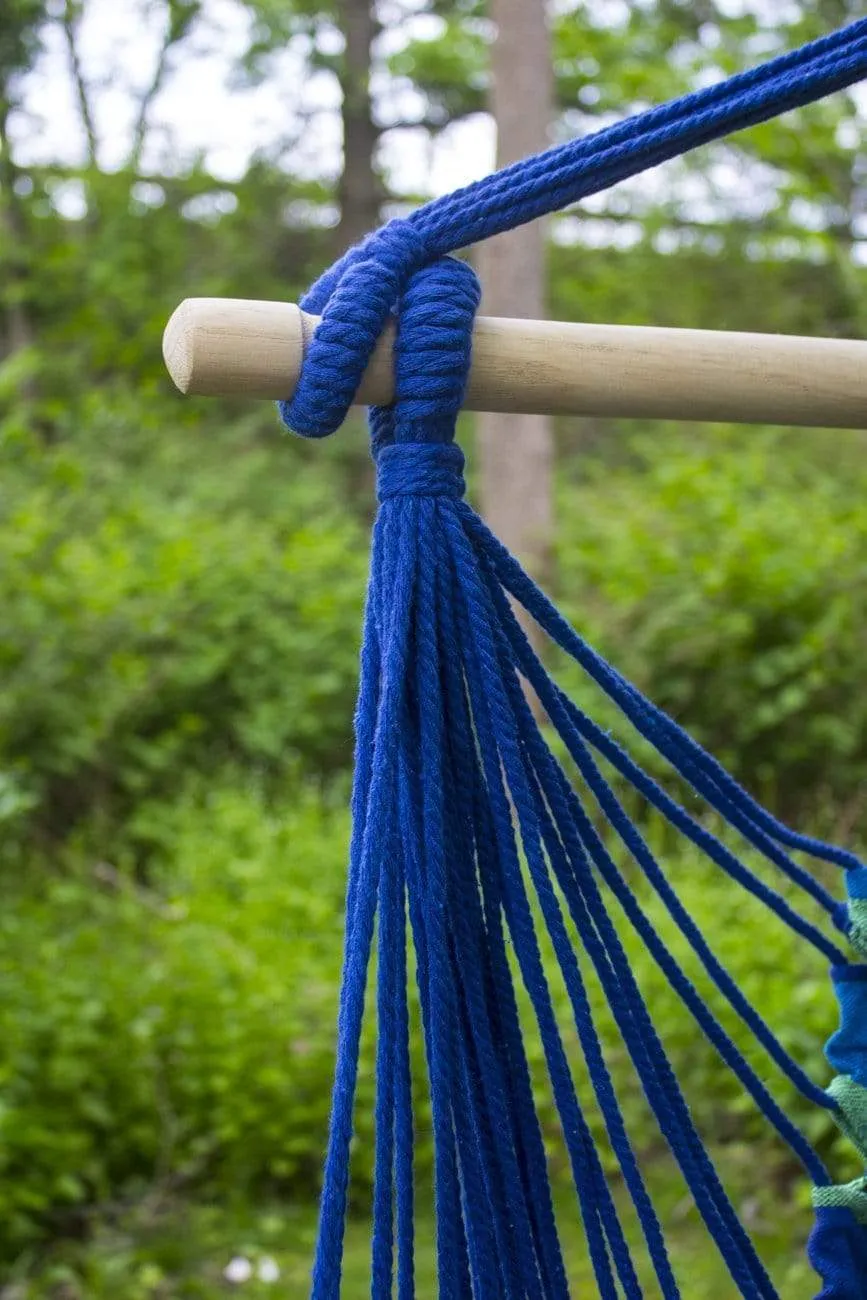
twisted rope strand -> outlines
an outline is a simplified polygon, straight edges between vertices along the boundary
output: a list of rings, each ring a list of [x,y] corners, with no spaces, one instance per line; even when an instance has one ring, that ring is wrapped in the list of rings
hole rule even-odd
[[[819,1186],[829,1182],[822,1162],[752,1069],[658,934],[539,729],[523,690],[533,687],[588,793],[729,1006],[792,1084],[817,1106],[837,1106],[790,1056],[712,951],[598,764],[603,760],[713,863],[837,967],[846,969],[844,954],[780,892],[770,887],[648,774],[550,679],[514,614],[513,601],[613,700],[631,726],[709,806],[845,932],[850,927],[842,906],[790,853],[799,851],[849,870],[861,866],[854,855],[792,831],[767,812],[703,749],[584,642],[464,503],[463,456],[452,440],[467,378],[479,285],[469,268],[443,254],[563,206],[695,147],[845,87],[867,74],[867,18],[748,72],[524,161],[376,231],[319,279],[302,305],[323,312],[292,401],[280,405],[285,422],[308,436],[324,436],[342,421],[388,316],[397,313],[395,404],[369,413],[380,510],[375,528],[356,720],[356,761],[337,1063],[312,1290],[313,1300],[335,1300],[339,1293],[353,1117],[366,981],[377,923],[376,1140],[371,1278],[373,1300],[414,1299],[413,1089],[408,995],[407,922],[411,934],[432,1113],[439,1291],[446,1300],[566,1300],[569,1295],[514,981],[520,976],[534,1013],[600,1297],[639,1299],[642,1285],[578,1092],[552,999],[536,928],[536,908],[550,940],[599,1112],[639,1221],[663,1300],[680,1294],[661,1227],[632,1146],[570,933],[578,936],[659,1128],[741,1296],[772,1300],[776,1292],[699,1136],[602,894],[605,888],[713,1047]],[[867,1236],[848,1210],[820,1208],[809,1254],[826,1281],[821,1300],[849,1300],[863,1291]]]
[[[750,1295],[753,1282],[759,1286],[756,1295],[775,1296],[752,1245],[738,1221],[689,1118],[677,1084],[631,976],[625,956],[620,949],[619,983],[605,990],[659,1125],[677,1158],[700,1212],[736,1279]],[[523,842],[534,881],[541,878],[536,856],[537,834],[520,767],[513,762],[508,707],[502,699],[503,680],[494,667],[497,652],[489,639],[489,629],[497,625],[485,608],[484,594],[470,578],[476,567],[457,519],[451,531],[457,565],[463,567],[461,590],[467,606],[467,617],[483,673],[482,697],[492,708],[499,703],[494,725],[501,760],[520,823]],[[642,1031],[637,1037],[628,1017],[618,1016],[620,990],[635,990],[629,1004],[632,1021],[641,1020]],[[607,928],[616,953],[619,947],[599,897],[594,925]],[[652,1057],[646,1054],[646,1044],[656,1044]],[[598,950],[600,979],[605,964]],[[615,1213],[611,1228],[620,1227]],[[550,929],[553,918],[545,917]]]
[[[587,851],[655,959],[718,1051],[817,1183],[828,1181],[824,1167],[796,1127],[789,1121],[711,1013],[647,919],[563,773],[539,738],[531,738],[544,755],[549,781],[546,798],[562,809],[558,820],[571,869],[578,883],[587,877]],[[592,791],[602,780],[576,742],[557,691],[537,659],[501,592],[492,589],[509,641],[515,652],[515,661],[537,693]],[[736,995],[732,1009],[749,1012],[746,1022],[760,1040],[767,1039],[776,1063],[792,1082],[812,1103],[833,1109],[833,1101],[807,1078],[748,1004],[744,1009],[742,996],[732,983]],[[679,924],[682,906],[666,883],[665,889]],[[650,873],[651,883],[660,875],[655,864]],[[711,967],[719,965],[711,954]]]
[[[489,990],[492,1017],[491,1032],[502,1053],[504,1078],[507,1083],[520,1177],[531,1212],[534,1240],[547,1295],[553,1300],[568,1299],[568,1288],[557,1234],[549,1183],[545,1175],[546,1161],[540,1126],[533,1102],[531,1084],[502,928],[502,901],[493,853],[494,839],[490,807],[485,797],[484,779],[478,760],[464,676],[460,668],[460,645],[455,624],[457,588],[443,529],[437,535],[437,570],[441,583],[439,611],[446,650],[444,666],[450,725],[449,734],[456,786],[465,793],[470,827],[475,840],[475,852],[468,857],[476,866],[488,960]]]
[[[790,831],[759,806],[701,746],[627,682],[581,638],[480,519],[467,507],[461,506],[467,528],[491,562],[502,585],[527,611],[557,646],[573,658],[619,707],[638,733],[655,747],[723,819],[735,824],[752,844],[765,854],[769,837],[814,857],[850,869],[862,865],[856,855]],[[833,918],[838,914],[837,902],[810,874],[775,849],[771,859]]]

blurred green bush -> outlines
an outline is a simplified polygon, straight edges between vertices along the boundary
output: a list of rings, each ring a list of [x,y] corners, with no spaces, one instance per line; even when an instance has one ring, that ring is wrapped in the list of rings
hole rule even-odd
[[[227,771],[216,785],[199,779],[161,815],[173,848],[147,888],[102,862],[52,875],[6,880],[0,926],[0,1253],[7,1261],[44,1236],[79,1231],[88,1221],[89,1207],[122,1207],[166,1188],[224,1201],[271,1194],[308,1198],[318,1185],[330,1099],[348,825],[341,801],[332,808],[320,793],[298,790],[292,803],[276,808],[238,772]],[[821,1048],[835,1018],[824,964],[693,854],[668,857],[669,877],[748,995],[781,1033],[782,1041],[820,1082],[826,1077]],[[749,1187],[759,1158],[768,1182],[790,1180],[792,1171],[753,1108],[669,992],[641,944],[625,934],[628,951],[703,1135],[728,1151],[722,1162],[731,1181]],[[602,1035],[637,1148],[659,1174],[666,1157],[591,971],[586,972]],[[363,1207],[371,1176],[373,1040],[369,1025],[361,1052],[354,1205]],[[563,1148],[547,1086],[539,1041],[527,1018],[527,1041],[555,1178],[563,1166]],[[588,1113],[595,1116],[566,1002],[550,953],[546,953],[555,999]],[[781,1086],[783,1105],[826,1150],[832,1139],[831,1120]],[[713,1006],[719,1004],[639,880],[634,882],[650,912]],[[419,1171],[430,1168],[429,1112],[420,1096],[416,1113]],[[735,1017],[722,1016],[773,1087],[777,1078],[764,1056],[739,1035]],[[423,1094],[423,1054],[415,1015],[412,1047]],[[594,1117],[594,1133],[605,1152],[605,1131]]]
[[[366,554],[365,521],[346,509],[345,473],[364,473],[275,436],[272,416],[262,430],[238,423],[211,433],[193,410],[187,428],[160,424],[167,414],[154,404],[147,429],[127,398],[107,405],[101,397],[79,437],[46,449],[21,431],[7,431],[0,447],[0,810],[6,853],[32,836],[55,843],[86,827],[93,844],[131,845],[141,859],[161,840],[154,799],[175,789],[190,770],[216,771],[227,761],[279,783],[295,765],[323,778],[347,771]],[[837,438],[832,448],[772,432],[715,429],[701,441],[665,429],[666,456],[658,457],[658,441],[634,441],[615,465],[584,457],[579,480],[563,475],[558,530],[558,600],[577,626],[624,672],[688,727],[778,812],[803,818],[820,806],[846,817],[867,785],[867,698],[860,686],[867,636],[862,612],[867,606],[867,466]],[[586,688],[567,664],[563,681],[580,695]]]
[[[798,434],[764,430],[713,429],[698,436],[661,428],[652,441],[646,436],[631,444],[632,461],[618,467],[581,464],[582,483],[562,490],[557,540],[558,600],[575,626],[658,704],[682,722],[770,806],[804,824],[820,805],[843,817],[867,788],[867,696],[862,685],[867,652],[867,468],[862,449],[840,435]],[[565,678],[576,691],[585,689],[568,667]]]
[[[172,831],[176,869],[157,889],[146,889],[103,863],[15,887],[7,880],[0,929],[0,1242],[7,1256],[47,1228],[69,1232],[83,1206],[143,1195],[155,1184],[206,1183],[211,1193],[234,1193],[274,1184],[315,1185],[326,1131],[341,941],[346,815],[303,793],[277,818],[236,773],[231,784],[163,810],[164,825]]]
[[[130,399],[107,406],[102,394],[79,437],[47,449],[25,432],[8,429],[0,447],[0,816],[6,845],[29,836],[57,841],[84,822],[94,823],[96,842],[116,847],[119,835],[147,849],[159,825],[137,814],[162,793],[172,792],[190,770],[215,770],[229,759],[259,774],[281,776],[296,761],[312,776],[347,767],[351,759],[350,727],[367,553],[358,523],[340,508],[333,474],[275,431],[272,413],[266,439],[257,440],[244,425],[215,432],[200,424],[160,426],[155,404],[144,429]]]

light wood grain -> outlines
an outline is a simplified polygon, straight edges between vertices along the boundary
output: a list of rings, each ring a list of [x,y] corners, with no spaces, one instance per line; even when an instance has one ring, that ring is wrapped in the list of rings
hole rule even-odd
[[[867,428],[867,342],[863,341],[479,317],[474,333],[473,363],[465,406],[472,410],[505,411],[854,428]],[[318,319],[287,303],[205,298],[185,300],[171,318],[164,336],[164,355],[169,372],[182,393],[279,399],[293,395],[305,350]],[[387,404],[393,396],[390,331],[379,342],[358,395],[359,404]]]

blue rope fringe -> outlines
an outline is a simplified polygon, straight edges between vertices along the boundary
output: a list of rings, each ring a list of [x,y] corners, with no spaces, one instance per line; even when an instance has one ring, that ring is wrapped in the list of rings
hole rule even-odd
[[[796,890],[846,934],[849,916],[792,852],[852,870],[861,866],[855,856],[789,830],[758,805],[714,759],[584,643],[464,501],[463,456],[452,437],[465,389],[479,289],[472,271],[448,252],[556,209],[699,145],[850,85],[867,73],[867,19],[756,69],[525,161],[383,227],[324,274],[302,304],[323,313],[292,402],[280,404],[285,422],[304,436],[322,437],[341,424],[384,323],[395,314],[395,404],[369,413],[380,508],[374,529],[356,720],[356,764],[336,1071],[312,1287],[314,1300],[339,1297],[360,1041],[369,968],[376,945],[376,1122],[371,1279],[372,1300],[411,1300],[415,1296],[413,1107],[407,934],[411,935],[431,1105],[439,1294],[449,1300],[568,1300],[568,1288],[515,984],[520,979],[535,1019],[588,1252],[602,1300],[643,1296],[633,1249],[588,1122],[585,1093],[591,1089],[664,1300],[681,1294],[605,1056],[586,979],[592,969],[659,1130],[740,1296],[772,1299],[777,1293],[706,1151],[632,970],[609,904],[613,902],[720,1057],[819,1187],[830,1186],[824,1164],[721,1024],[635,896],[597,824],[599,814],[642,874],[720,995],[791,1084],[812,1104],[835,1111],[837,1102],[807,1076],[735,983],[687,911],[599,765],[599,759],[736,883],[845,973],[845,954],[790,900]],[[563,693],[542,665],[514,611],[516,605],[585,671],[680,779],[788,880],[786,896],[766,884]],[[822,1300],[867,1300],[867,1230],[841,1205],[819,1207],[809,1255],[823,1279]],[[575,766],[580,785],[569,784],[527,702],[531,687]],[[543,926],[570,1006],[568,1033],[556,1016],[539,941]]]

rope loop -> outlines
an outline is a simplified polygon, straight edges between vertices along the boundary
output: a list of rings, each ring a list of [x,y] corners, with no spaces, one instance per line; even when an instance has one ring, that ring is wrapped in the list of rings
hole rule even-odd
[[[462,405],[470,366],[473,324],[481,293],[478,280],[470,265],[447,256],[415,272],[398,305],[395,347],[395,402],[391,407],[370,409],[371,450],[377,465],[378,498],[381,502],[397,496],[418,496],[459,499],[464,495],[463,454],[453,441],[458,413]]]
[[[345,419],[378,340],[402,292],[413,273],[423,267],[428,257],[426,246],[413,225],[406,220],[393,220],[370,236],[325,275],[302,301],[302,306],[321,310],[322,316],[306,354],[293,399],[277,404],[286,427],[303,437],[321,438],[334,432]]]
[[[454,425],[464,400],[471,359],[472,331],[481,293],[477,276],[468,264],[451,257],[443,257],[420,270],[412,278],[400,302],[395,350],[396,441],[444,441],[454,437]]]
[[[417,271],[456,250],[567,206],[695,148],[852,85],[867,74],[867,18],[751,70],[528,158],[419,208],[407,219],[394,219],[350,251],[323,274],[302,300],[303,309],[324,315],[307,353],[294,399],[277,404],[285,425],[305,437],[321,438],[336,430],[347,415],[376,342],[399,298]]]

